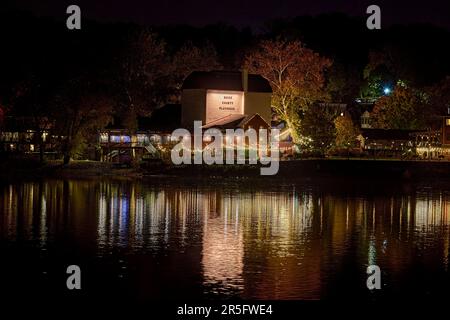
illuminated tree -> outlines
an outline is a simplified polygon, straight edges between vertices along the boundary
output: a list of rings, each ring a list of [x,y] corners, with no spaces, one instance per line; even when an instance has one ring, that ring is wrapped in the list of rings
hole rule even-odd
[[[331,66],[331,60],[321,57],[313,51],[304,47],[302,43],[298,41],[291,41],[278,40],[276,41],[262,41],[257,49],[248,55],[246,57],[244,65],[250,72],[259,74],[269,81],[273,91],[272,104],[274,110],[281,120],[285,121],[290,130],[294,143],[299,143],[300,139],[299,133],[301,113],[307,110],[313,103],[326,98],[324,90],[325,80],[324,74],[326,69]]]
[[[303,137],[300,141],[299,146],[301,150],[317,152],[323,154],[332,146],[335,138],[335,129],[333,121],[338,114],[335,109],[318,106],[313,106],[304,112],[300,126],[300,130]]]
[[[389,129],[411,129],[423,129],[426,124],[426,106],[423,94],[409,87],[397,85],[392,93],[388,96],[384,96],[376,101],[375,106],[371,115],[373,119],[374,126],[378,128]]]
[[[348,148],[354,144],[357,138],[360,133],[359,129],[356,127],[350,117],[344,116],[338,116],[334,121],[335,128],[336,132],[336,138],[335,140],[336,146]]]

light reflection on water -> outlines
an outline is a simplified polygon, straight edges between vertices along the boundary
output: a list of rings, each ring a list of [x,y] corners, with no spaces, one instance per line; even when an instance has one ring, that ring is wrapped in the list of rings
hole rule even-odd
[[[177,288],[181,296],[199,294],[268,299],[317,299],[336,296],[341,291],[365,292],[365,267],[376,263],[382,268],[386,292],[400,293],[411,289],[411,276],[424,281],[413,286],[420,293],[438,292],[448,281],[450,205],[450,196],[446,191],[419,188],[404,193],[388,192],[375,194],[360,192],[337,193],[301,186],[283,186],[275,189],[255,186],[251,188],[237,187],[160,186],[140,183],[101,181],[60,181],[56,180],[3,186],[0,195],[0,243],[12,246],[23,242],[34,244],[36,250],[46,250],[50,247],[56,252],[48,258],[51,263],[57,261],[57,243],[63,242],[65,251],[75,247],[87,259],[94,257],[101,263],[111,258],[121,263],[123,275],[138,279],[129,286],[145,297],[165,294],[157,285]],[[140,264],[153,268],[161,263],[163,272],[153,272],[148,283],[139,281],[140,269]]]

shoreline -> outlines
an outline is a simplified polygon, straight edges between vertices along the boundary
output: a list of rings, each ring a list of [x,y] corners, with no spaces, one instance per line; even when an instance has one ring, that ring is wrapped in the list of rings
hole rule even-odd
[[[12,160],[0,162],[0,179],[5,180],[12,180],[34,178],[59,178],[63,179],[80,178],[96,178],[133,179],[177,179],[181,178],[212,179],[216,178],[236,180],[245,179],[253,179],[274,181],[279,180],[292,180],[308,178],[349,178],[387,180],[394,179],[424,181],[437,179],[450,181],[450,161],[381,159],[337,158],[326,158],[322,159],[305,159],[280,161],[278,174],[271,176],[260,176],[260,165],[174,165],[159,163],[155,163],[145,166],[124,168],[112,163],[93,161],[74,161],[65,166],[59,161],[50,161],[43,165],[31,160]]]

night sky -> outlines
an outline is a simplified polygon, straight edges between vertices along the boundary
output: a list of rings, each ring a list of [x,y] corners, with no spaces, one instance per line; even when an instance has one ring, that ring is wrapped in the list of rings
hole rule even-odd
[[[13,7],[30,11],[37,15],[65,18],[65,8],[70,4],[77,4],[81,7],[83,16],[92,19],[102,21],[129,21],[146,25],[187,24],[199,26],[219,22],[223,22],[239,27],[250,26],[254,28],[261,27],[265,21],[276,18],[336,12],[342,12],[354,16],[366,16],[365,12],[368,5],[375,4],[381,6],[382,16],[382,27],[394,24],[425,23],[431,23],[450,28],[450,0],[429,0],[425,1],[409,0],[275,0],[271,1],[263,0],[163,0],[159,1],[145,0],[128,0],[124,1],[102,0],[48,0],[32,1],[16,0],[10,2]]]

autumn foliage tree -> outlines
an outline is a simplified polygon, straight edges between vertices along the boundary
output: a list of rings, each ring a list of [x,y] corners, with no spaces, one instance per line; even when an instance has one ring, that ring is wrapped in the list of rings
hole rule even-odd
[[[335,128],[336,132],[336,136],[335,143],[337,147],[349,148],[349,147],[354,145],[360,132],[358,128],[354,124],[351,118],[346,116],[338,116],[334,121]]]
[[[315,102],[325,99],[326,96],[324,88],[325,84],[325,72],[327,68],[331,66],[331,60],[322,57],[317,53],[305,47],[300,41],[270,40],[265,40],[260,43],[256,50],[246,56],[244,66],[249,72],[259,74],[269,81],[273,91],[272,106],[275,112],[281,120],[285,121],[291,132],[294,143],[298,143],[300,139],[299,132],[301,119],[300,118],[301,113],[308,109]]]
[[[423,129],[426,125],[425,117],[426,113],[426,107],[423,95],[418,91],[406,86],[397,85],[391,95],[382,97],[376,101],[372,114],[373,122],[374,126],[378,128],[389,129],[402,129],[406,130]]]

